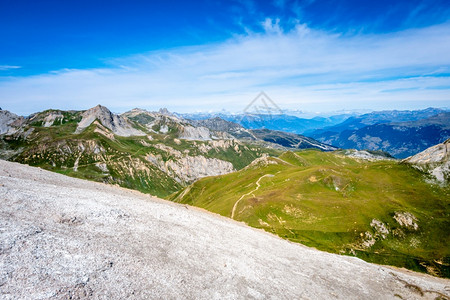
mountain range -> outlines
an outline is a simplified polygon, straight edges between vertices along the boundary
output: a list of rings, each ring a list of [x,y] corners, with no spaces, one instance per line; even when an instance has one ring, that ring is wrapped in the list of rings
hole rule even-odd
[[[276,234],[283,238],[331,252],[354,256],[373,262],[394,265],[443,277],[450,277],[449,212],[450,187],[449,183],[448,112],[426,110],[423,115],[417,112],[395,114],[402,122],[391,122],[392,114],[385,112],[379,113],[384,122],[379,123],[375,113],[347,119],[344,128],[352,127],[352,132],[373,144],[356,144],[356,149],[342,149],[299,134],[267,129],[248,129],[239,124],[217,117],[206,119],[188,119],[164,109],[152,112],[136,108],[121,114],[115,114],[105,107],[100,105],[84,111],[47,110],[27,116],[19,116],[4,110],[0,111],[0,158],[38,167],[66,175],[130,188],[178,202],[200,207]],[[411,153],[416,155],[400,161],[383,150],[389,150],[398,157]],[[420,153],[433,139],[442,142]],[[342,130],[339,135],[344,139],[348,130]],[[392,133],[390,139],[382,140],[387,134]]]
[[[406,110],[402,111],[396,110],[376,111],[364,114],[350,113],[339,113],[335,115],[317,116],[308,119],[286,114],[261,114],[257,115],[241,113],[237,114],[218,113],[184,114],[185,118],[193,118],[197,120],[208,119],[216,117],[237,123],[247,129],[265,129],[305,135],[323,143],[339,148],[363,150],[378,150],[390,153],[394,157],[401,159],[418,153],[429,147],[446,140],[450,135],[448,125],[450,121],[450,114],[448,110],[436,108],[428,108],[420,110]]]
[[[450,135],[450,112],[439,112],[439,110],[429,109],[420,114],[416,112],[388,115],[387,118],[384,114],[378,115],[370,114],[361,116],[357,118],[353,117],[338,125],[313,132],[310,136],[322,142],[331,144],[341,148],[348,148],[378,150],[385,151],[398,158],[404,158],[418,153],[434,145],[445,141]]]
[[[0,157],[6,159],[41,167],[68,175],[115,184],[151,193],[160,196],[166,196],[202,177],[224,174],[243,168],[255,159],[265,154],[274,154],[289,146],[297,148],[317,148],[325,150],[334,150],[335,148],[299,135],[289,135],[290,145],[284,141],[285,137],[275,140],[262,137],[238,125],[222,120],[215,120],[196,122],[178,117],[163,109],[158,112],[151,112],[139,109],[134,109],[119,115],[113,113],[103,106],[99,105],[85,111],[71,111],[49,110],[22,117],[4,110],[0,111]]]
[[[328,116],[327,117],[319,116],[315,116],[311,118],[302,118],[285,113],[269,114],[258,114],[258,115],[242,113],[233,114],[221,112],[223,113],[189,113],[181,114],[179,115],[187,119],[198,120],[204,120],[218,118],[238,124],[247,129],[262,129],[262,128],[299,134],[303,134],[318,129],[339,124],[355,114],[353,113],[346,113]]]

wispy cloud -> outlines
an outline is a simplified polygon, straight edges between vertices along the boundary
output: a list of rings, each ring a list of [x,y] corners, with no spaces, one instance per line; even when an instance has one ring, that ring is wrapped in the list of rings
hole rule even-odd
[[[271,18],[266,18],[261,24],[266,33],[273,34],[273,33],[280,34],[282,33],[282,29],[280,26],[280,19],[278,18],[274,20]]]
[[[21,68],[21,66],[7,65],[0,65],[0,71],[4,71],[8,70],[17,69]]]
[[[277,20],[266,19],[262,24],[266,32],[262,34],[252,33],[222,43],[157,51],[112,60],[109,68],[84,70],[64,70],[32,77],[6,79],[0,82],[0,101],[3,107],[23,114],[48,108],[81,109],[101,103],[116,111],[137,107],[154,109],[163,106],[177,111],[218,109],[241,110],[259,91],[264,90],[282,107],[325,111],[346,108],[400,108],[431,105],[450,106],[450,78],[448,71],[450,64],[450,24],[379,35],[340,35],[312,29],[300,22],[290,32],[283,31]]]

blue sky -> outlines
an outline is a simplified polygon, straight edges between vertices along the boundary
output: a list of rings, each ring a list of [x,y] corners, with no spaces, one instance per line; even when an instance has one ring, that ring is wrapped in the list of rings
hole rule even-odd
[[[236,1],[94,1],[38,1],[0,0],[0,107],[22,115],[49,108],[72,109],[86,109],[100,103],[118,112],[137,107],[152,109],[164,107],[181,112],[216,110],[240,111],[261,91],[265,91],[281,108],[314,111],[326,111],[348,109],[413,109],[431,106],[450,107],[450,1],[320,1],[316,0],[294,1],[283,0],[265,1],[240,0]]]

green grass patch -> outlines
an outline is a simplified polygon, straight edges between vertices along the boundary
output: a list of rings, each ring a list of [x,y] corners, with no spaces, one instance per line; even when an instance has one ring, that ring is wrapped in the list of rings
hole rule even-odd
[[[394,161],[367,162],[354,159],[335,153],[308,150],[295,152],[286,152],[279,156],[285,163],[280,162],[276,165],[257,166],[227,175],[203,179],[193,184],[187,191],[174,194],[168,198],[174,201],[195,205],[225,216],[230,217],[236,203],[234,218],[250,225],[273,233],[287,239],[330,252],[355,255],[368,261],[398,266],[449,278],[450,236],[450,188],[432,185],[424,181],[425,175],[416,169]],[[419,228],[415,230],[400,225],[394,218],[396,212],[408,212],[414,215]],[[370,225],[374,219],[384,223],[389,233],[382,237],[375,227]],[[368,240],[366,232],[374,237],[374,245],[364,247],[363,242]],[[260,188],[256,190],[256,183],[264,174],[272,174],[272,177],[265,177],[260,180]],[[237,203],[241,196],[249,193]]]

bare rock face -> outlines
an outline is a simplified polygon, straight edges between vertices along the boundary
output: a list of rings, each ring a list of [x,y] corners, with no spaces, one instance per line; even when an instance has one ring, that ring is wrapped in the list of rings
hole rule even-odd
[[[146,159],[165,173],[174,178],[179,182],[190,183],[198,179],[209,176],[214,176],[223,175],[235,171],[232,163],[215,158],[207,158],[200,155],[194,156],[190,156],[163,144],[158,144],[154,146],[168,153],[175,159],[164,161],[160,155],[148,154]]]
[[[403,162],[409,163],[414,165],[423,171],[427,172],[435,178],[439,183],[444,184],[450,182],[450,139],[447,139],[446,141],[440,144],[431,147],[413,156],[406,158]]]
[[[233,165],[229,162],[214,158],[206,158],[203,156],[187,156],[179,159],[175,161],[170,160],[167,165],[177,176],[177,177],[181,178],[186,182],[191,182],[204,177],[211,176],[216,176],[226,174],[235,171]]]
[[[97,119],[102,125],[110,130],[115,134],[121,136],[142,136],[146,134],[138,129],[133,128],[130,122],[125,118],[121,116],[114,114],[105,107],[98,104],[97,106],[86,111],[82,115],[82,120],[80,121],[76,130],[76,134],[81,132],[90,125]]]
[[[6,110],[0,110],[0,135],[11,135],[15,133],[19,130],[19,128],[24,122],[24,118],[16,115]]]
[[[278,164],[279,162],[274,159],[270,157],[266,154],[265,154],[261,157],[257,158],[253,161],[247,166],[243,169],[245,170],[257,167],[264,167],[271,164]]]
[[[417,218],[412,214],[408,212],[395,212],[394,218],[399,224],[400,225],[409,228],[409,229],[418,230],[419,227],[417,223]]]
[[[55,121],[64,119],[63,118],[63,115],[60,113],[50,113],[44,118],[43,122],[43,126],[45,127],[49,127],[53,125],[54,125]]]
[[[370,224],[370,225],[378,235],[380,235],[384,240],[390,232],[389,230],[384,223],[379,220],[375,219],[373,219]]]
[[[211,133],[209,129],[205,127],[201,127],[185,126],[179,136],[179,138],[189,140],[211,140]]]
[[[198,209],[161,200],[134,191],[68,177],[36,168],[0,160],[0,299],[280,299],[448,299],[450,295],[450,281],[412,272],[370,264],[354,257],[326,253],[281,239],[268,233]]]
[[[391,160],[394,158],[385,157],[387,156],[377,155],[369,152],[365,150],[361,150],[349,149],[344,151],[344,155],[354,158],[363,160],[372,161],[387,160]]]
[[[445,142],[431,147],[419,153],[404,160],[406,162],[416,164],[422,164],[443,163],[449,161],[450,157],[450,139],[447,139]]]

